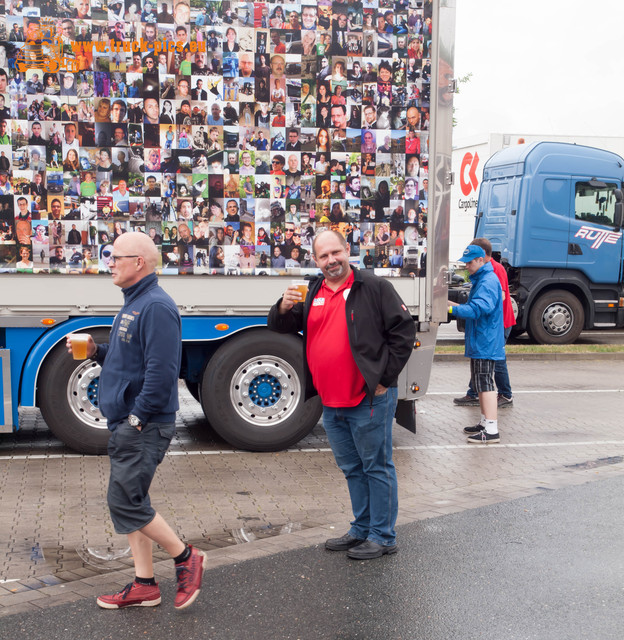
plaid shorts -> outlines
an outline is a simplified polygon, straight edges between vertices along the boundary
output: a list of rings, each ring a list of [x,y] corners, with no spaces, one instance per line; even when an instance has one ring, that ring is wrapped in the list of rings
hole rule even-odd
[[[497,390],[494,383],[494,374],[495,360],[480,359],[471,359],[470,363],[471,381],[471,385],[476,393],[493,391]]]
[[[140,529],[151,522],[156,513],[151,505],[148,492],[157,467],[163,459],[175,432],[175,423],[164,423],[148,422],[140,432],[125,420],[112,433],[107,446],[110,460],[110,477],[107,497],[111,517],[116,533],[127,534]]]

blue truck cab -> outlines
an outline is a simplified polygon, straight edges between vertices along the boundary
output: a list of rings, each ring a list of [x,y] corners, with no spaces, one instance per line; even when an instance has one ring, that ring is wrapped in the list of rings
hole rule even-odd
[[[622,183],[624,179],[624,160],[616,153],[568,143],[538,142],[504,149],[493,155],[486,163],[479,196],[474,237],[486,237],[492,242],[494,258],[500,260],[507,270],[511,294],[518,307],[516,335],[526,330],[537,343],[572,343],[583,329],[624,326],[622,203]]]

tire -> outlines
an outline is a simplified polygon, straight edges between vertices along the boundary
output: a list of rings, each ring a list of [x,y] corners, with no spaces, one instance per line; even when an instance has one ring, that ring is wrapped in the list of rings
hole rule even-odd
[[[525,333],[525,329],[515,326],[511,328],[510,337],[510,338],[514,339],[519,337]]]
[[[532,305],[529,316],[528,331],[533,340],[540,344],[569,344],[574,342],[580,334],[584,326],[584,310],[582,304],[574,294],[564,290],[554,290],[547,292],[540,296]]]
[[[105,454],[110,433],[107,427],[107,422],[99,410],[97,397],[100,367],[94,360],[75,361],[67,352],[64,341],[52,350],[44,362],[38,384],[38,401],[44,420],[54,435],[75,451],[85,454]],[[108,342],[108,330],[96,329],[90,332],[97,343]]]
[[[319,421],[322,409],[320,399],[316,397],[304,402],[302,345],[300,338],[292,335],[281,335],[265,330],[252,330],[233,338],[220,347],[209,361],[204,372],[201,387],[201,401],[204,412],[210,424],[219,435],[235,447],[255,451],[277,451],[293,445],[309,433]]]
[[[186,387],[191,395],[197,402],[201,402],[200,397],[199,383],[185,380]]]

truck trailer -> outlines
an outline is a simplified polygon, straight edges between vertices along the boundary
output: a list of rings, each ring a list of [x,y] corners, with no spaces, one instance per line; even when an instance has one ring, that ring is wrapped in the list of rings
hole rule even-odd
[[[413,316],[418,335],[413,355],[400,378],[398,422],[415,429],[414,401],[427,391],[438,323],[445,321],[452,125],[454,2],[443,0],[398,0],[382,8],[365,4],[305,5],[217,3],[206,1],[206,11],[193,5],[183,24],[160,23],[161,13],[126,13],[120,5],[92,5],[88,16],[76,16],[63,4],[49,3],[14,11],[0,48],[0,198],[0,345],[1,377],[0,433],[18,429],[20,407],[39,407],[48,426],[59,439],[80,453],[104,453],[109,434],[98,406],[99,364],[70,359],[64,346],[67,333],[87,332],[104,342],[123,298],[107,276],[112,243],[122,233],[147,232],[160,250],[159,282],[177,303],[182,319],[183,354],[180,378],[203,407],[208,423],[232,446],[259,451],[279,450],[297,442],[315,426],[322,412],[318,399],[303,401],[301,339],[267,331],[266,312],[293,279],[317,273],[311,243],[318,230],[331,227],[349,241],[352,265],[391,279]],[[56,62],[45,58],[51,42],[58,48]]]
[[[586,146],[556,142],[536,142],[507,148],[493,155],[485,165],[478,201],[474,237],[487,237],[492,243],[494,258],[500,260],[507,270],[511,295],[516,302],[518,313],[515,334],[527,331],[536,342],[548,344],[567,344],[575,341],[582,330],[624,326],[622,185],[624,180],[624,159],[616,153]]]

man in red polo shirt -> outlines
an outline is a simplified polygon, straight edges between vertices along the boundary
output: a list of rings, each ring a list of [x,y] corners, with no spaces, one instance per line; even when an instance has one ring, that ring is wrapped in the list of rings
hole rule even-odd
[[[297,288],[291,285],[269,312],[268,327],[282,333],[303,332],[306,398],[319,394],[323,405],[323,424],[337,463],[347,479],[354,517],[349,532],[341,537],[327,540],[326,548],[333,551],[346,550],[348,557],[363,560],[397,552],[395,524],[398,511],[397,480],[392,457],[392,425],[397,403],[397,378],[412,353],[415,335],[415,325],[407,309],[389,281],[349,266],[349,246],[340,233],[326,229],[315,238],[312,251],[322,274],[311,279],[306,300],[302,301]]]

